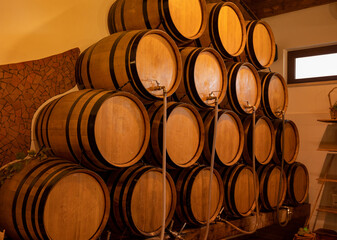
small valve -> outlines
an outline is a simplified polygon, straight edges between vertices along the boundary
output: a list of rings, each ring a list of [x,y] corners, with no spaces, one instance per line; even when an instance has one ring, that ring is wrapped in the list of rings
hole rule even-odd
[[[218,97],[214,95],[214,92],[220,92],[218,91],[212,91],[206,99],[207,100],[216,100],[217,102],[218,98]]]
[[[284,116],[285,113],[284,110],[278,110],[274,113],[281,115],[282,116]]]
[[[156,80],[147,80],[149,81],[156,82],[156,84],[157,86],[152,87],[154,86],[152,86],[148,88],[146,89],[150,91],[155,91],[164,90],[165,93],[166,91],[165,86],[161,86],[159,82]]]
[[[156,87],[151,87],[147,88],[147,90],[152,91],[154,91],[165,90],[165,86],[154,86]]]
[[[169,234],[175,239],[184,240],[184,238],[182,236],[182,232],[184,229],[186,225],[186,224],[185,222],[179,232],[173,231],[174,220],[173,219],[168,229]]]
[[[244,107],[247,109],[252,109],[255,113],[256,111],[256,106],[250,105],[248,101],[247,102],[246,100],[247,104],[244,104]]]
[[[224,206],[220,211],[215,220],[217,222],[221,222],[222,220],[221,215],[224,210]]]

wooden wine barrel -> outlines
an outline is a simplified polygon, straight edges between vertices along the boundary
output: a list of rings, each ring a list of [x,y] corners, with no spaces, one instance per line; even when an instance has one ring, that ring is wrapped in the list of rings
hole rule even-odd
[[[255,135],[253,140],[252,137],[252,127],[251,125],[252,121],[252,117],[250,116],[243,119],[243,125],[245,136],[245,142],[243,152],[243,157],[246,162],[251,166],[253,162],[252,155],[252,145],[253,147],[252,141],[254,141],[255,147],[255,158],[258,163],[263,165],[268,164],[271,160],[273,156],[275,149],[275,133],[274,129],[273,124],[267,117],[263,116],[257,116],[255,123]]]
[[[248,102],[252,107],[253,105],[256,109],[260,106],[261,92],[261,84],[259,75],[257,71],[254,66],[247,62],[243,63],[231,63],[227,65],[228,73],[228,84],[227,99],[221,103],[221,107],[229,107],[225,104],[229,103],[230,108],[238,114],[241,115],[247,115],[252,113],[252,109],[246,107]]]
[[[277,119],[282,117],[281,111],[286,112],[287,107],[288,103],[288,93],[287,86],[284,79],[281,74],[273,72],[260,72],[262,88],[261,106],[265,115],[272,119]]]
[[[71,160],[95,171],[104,171],[118,167],[125,167],[130,166],[139,161],[145,152],[150,138],[150,127],[148,114],[143,104],[136,97],[129,93],[125,92],[118,92],[99,90],[81,90],[79,91],[70,93],[47,104],[38,115],[35,127],[35,134],[40,147],[45,147],[51,150],[52,154]]]
[[[194,164],[200,158],[204,144],[205,138],[203,121],[199,113],[192,105],[185,103],[169,102],[167,105],[166,141],[166,147],[167,157],[166,157],[168,168],[188,167]],[[150,143],[146,152],[145,157],[148,161],[155,165],[162,166],[162,138],[163,102],[157,102],[148,109],[151,127],[151,134]]]
[[[97,239],[103,230],[108,220],[110,208],[109,192],[105,183],[97,174],[69,161],[57,158],[51,158],[44,160],[32,160],[28,161],[24,160],[12,162],[0,170],[1,174],[10,169],[14,170],[8,179],[6,179],[0,189],[0,226],[6,230],[6,234],[12,239],[45,239],[62,240],[85,239]]]
[[[262,69],[270,67],[274,61],[276,49],[275,41],[274,36],[272,30],[268,24],[264,21],[259,20],[255,20],[249,22],[246,27],[247,29],[247,41],[245,50],[249,61],[258,69]]]
[[[277,205],[280,206],[283,204],[286,194],[287,187],[286,174],[282,171],[282,178],[281,192],[280,189],[280,183],[281,167],[273,164],[268,164],[266,165],[261,165],[257,171],[259,178],[259,183],[260,185],[259,190],[261,205],[263,209],[268,210],[273,210],[277,208]],[[279,201],[278,199],[279,196]]]
[[[155,29],[155,28],[164,30],[174,39],[179,42],[183,42],[198,38],[204,31],[206,26],[206,5],[205,0],[191,0],[187,1],[173,0],[149,0],[145,1],[123,0],[118,0],[113,3],[110,9],[108,16],[108,26],[111,34],[112,33],[128,30],[147,29]]]
[[[165,32],[158,30],[140,30],[136,31],[120,32],[104,38],[84,51],[77,60],[76,69],[77,82],[81,88],[88,88],[113,90],[117,89],[130,92],[136,95],[145,101],[162,100],[162,91],[155,91],[151,88],[156,87],[158,82],[160,86],[165,86],[168,96],[172,95],[179,85],[182,74],[181,57],[178,48],[175,43]]]
[[[224,212],[228,215],[236,217],[244,217],[250,215],[255,208],[256,204],[254,193],[258,195],[258,188],[259,184],[258,182],[258,178],[256,178],[256,189],[254,192],[254,175],[253,168],[243,164],[239,164],[230,167],[221,173],[224,185]]]
[[[108,225],[113,232],[117,232],[123,233],[126,231],[130,231],[134,234],[142,236],[154,236],[161,232],[162,217],[163,197],[162,169],[149,166],[145,166],[141,164],[137,164],[131,167],[119,170],[118,172],[112,172],[108,180],[107,184],[110,191],[111,203],[112,206]],[[166,225],[169,224],[173,216],[175,210],[177,198],[175,185],[170,175],[167,172],[166,179]]]
[[[185,222],[192,225],[200,226],[207,223],[207,216],[209,196],[210,167],[200,165],[183,169],[176,177],[177,199],[178,199],[176,211],[176,217],[179,222]],[[219,213],[222,207],[224,194],[223,183],[220,174],[214,169],[212,180],[212,195],[210,215],[210,222],[213,222]]]
[[[226,67],[220,55],[213,48],[201,48],[187,47],[182,49],[181,50],[182,62],[184,67],[183,74],[183,78],[177,90],[173,96],[176,101],[190,103],[198,107],[203,108],[214,106],[214,100],[207,100],[207,99],[211,93],[218,98],[218,102],[221,102],[225,98],[227,87],[227,72]]]
[[[300,142],[299,137],[299,133],[296,125],[293,121],[289,120],[285,120],[285,138],[284,155],[284,159],[286,163],[290,164],[295,162],[297,158],[299,150]],[[282,124],[282,120],[275,120],[273,121],[275,132],[275,151],[273,157],[273,161],[277,164],[281,164],[282,160],[282,135],[283,129]]]
[[[236,163],[240,158],[243,150],[244,142],[244,133],[242,124],[240,119],[233,111],[227,110],[219,110],[218,115],[217,131],[215,151],[215,163],[219,166],[230,166]],[[203,117],[205,130],[205,142],[203,150],[203,157],[209,164],[211,161],[211,157],[213,141],[214,131],[214,126],[215,110],[210,110],[205,112]]]
[[[285,165],[285,171],[287,178],[287,194],[285,202],[287,204],[295,206],[302,204],[306,199],[308,194],[309,184],[309,174],[307,169],[304,164],[297,162],[294,163],[290,165]]]
[[[231,58],[239,56],[245,49],[246,39],[247,38],[244,18],[240,10],[234,3],[230,2],[220,2],[216,3],[207,3],[207,10],[208,18],[208,23],[205,30],[203,34],[200,38],[196,39],[196,42],[199,47],[207,47],[211,45],[213,47],[220,53],[222,57],[227,58]]]

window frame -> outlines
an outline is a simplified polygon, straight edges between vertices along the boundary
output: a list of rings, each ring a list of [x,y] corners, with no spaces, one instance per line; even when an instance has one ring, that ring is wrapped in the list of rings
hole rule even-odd
[[[307,57],[321,55],[326,54],[337,53],[337,44],[336,44],[331,45],[318,47],[315,47],[298,50],[288,50],[287,53],[287,84],[292,84],[311,83],[315,82],[317,83],[329,81],[336,81],[337,79],[337,75],[331,76],[321,77],[305,78],[299,79],[295,79],[295,62],[296,58]]]

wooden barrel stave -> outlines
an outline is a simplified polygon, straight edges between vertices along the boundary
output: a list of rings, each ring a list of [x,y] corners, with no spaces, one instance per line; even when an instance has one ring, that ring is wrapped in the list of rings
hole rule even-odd
[[[260,189],[260,198],[261,204],[263,209],[268,210],[272,210],[276,209],[277,205],[280,206],[282,205],[286,195],[286,176],[283,170],[282,175],[282,186],[279,194],[279,182],[281,170],[280,166],[278,166],[273,164],[261,165],[256,173],[259,175]],[[277,200],[278,194],[279,196],[279,200]]]
[[[96,171],[104,171],[118,167],[125,167],[133,164],[140,160],[146,150],[150,136],[150,128],[149,119],[145,107],[136,97],[129,93],[123,92],[116,92],[100,90],[82,90],[65,95],[54,102],[57,102],[46,106],[48,110],[42,110],[35,127],[37,136],[46,135],[44,139],[38,137],[40,146],[45,146],[51,149],[55,155],[61,156],[72,160]],[[48,109],[53,105],[53,109]]]
[[[207,100],[207,98],[211,93],[218,98],[218,102],[221,102],[225,98],[227,87],[227,72],[226,67],[220,55],[212,48],[201,48],[188,47],[180,49],[184,68],[183,73],[183,78],[177,90],[174,95],[175,100],[190,103],[200,108],[208,108],[214,106],[214,100]]]
[[[255,20],[249,22],[246,27],[247,29],[247,42],[245,50],[246,51],[246,55],[249,61],[258,69],[264,69],[270,67],[274,61],[276,50],[275,39],[272,30],[268,24],[264,21],[259,20]]]
[[[286,163],[291,164],[295,162],[297,158],[299,150],[300,142],[299,137],[299,133],[296,125],[293,121],[289,120],[285,120],[285,140],[284,155],[284,159]],[[280,165],[282,161],[282,133],[283,131],[282,120],[277,119],[279,120],[274,120],[273,123],[275,131],[275,151],[273,156],[273,160],[275,163]]]
[[[284,79],[281,74],[277,73],[270,73],[260,72],[261,81],[262,87],[261,107],[265,115],[272,119],[277,119],[282,117],[281,111],[286,112],[288,104],[288,92],[286,83]]]
[[[231,58],[239,56],[245,49],[246,39],[247,38],[245,24],[243,16],[240,10],[234,3],[230,2],[219,2],[217,3],[207,3],[207,15],[208,23],[206,29],[201,37],[196,40],[197,46],[201,47],[207,47],[212,46],[220,53],[223,58]]]
[[[293,206],[297,206],[305,202],[306,199],[308,194],[309,186],[309,174],[307,169],[305,165],[301,163],[297,162],[294,163],[289,165],[286,165],[285,170],[285,171],[287,178],[287,194],[286,198],[285,203]]]
[[[252,117],[250,116],[243,119],[243,126],[245,134],[245,141],[243,153],[243,157],[246,162],[250,165],[252,165],[252,145],[254,140],[255,150],[255,157],[258,163],[263,165],[268,164],[272,160],[275,150],[275,133],[274,129],[273,124],[270,119],[265,116],[257,116],[255,126],[255,135],[253,140],[252,137],[252,126],[251,128]]]
[[[48,136],[46,133],[46,131],[42,131],[42,128],[47,128],[46,125],[46,124],[48,121],[48,116],[50,116],[50,113],[56,104],[58,100],[53,100],[42,108],[42,110],[38,113],[35,125],[35,135],[37,139],[37,141],[40,145],[40,150],[44,149],[48,153],[53,155],[52,149],[50,147]]]
[[[220,110],[218,114],[218,125],[217,140],[215,156],[215,162],[217,167],[230,166],[238,162],[241,156],[243,150],[244,142],[244,132],[242,124],[240,119],[233,111],[227,110]],[[210,110],[205,112],[203,117],[205,129],[205,142],[203,150],[203,160],[204,158],[209,164],[211,160],[211,153],[213,140],[214,130],[214,120],[215,114],[214,110]]]
[[[169,102],[167,106],[167,138],[166,142],[167,148],[167,167],[172,169],[174,168],[181,167],[185,168],[194,164],[199,158],[202,153],[205,139],[204,128],[202,119],[199,113],[192,105],[185,103]],[[162,130],[163,104],[160,102],[155,102],[148,110],[151,126],[151,134],[150,143],[145,154],[145,159],[151,163],[158,166],[162,166]]]
[[[24,165],[23,169],[13,173],[11,177],[4,182],[0,189],[0,225],[6,228],[6,232],[12,239],[69,239],[82,238],[84,239],[97,238],[103,230],[108,219],[108,214],[110,205],[107,187],[101,178],[94,173],[70,162],[59,158],[49,158],[45,160],[23,160],[10,163],[8,166],[20,163]]]
[[[129,230],[135,235],[144,236],[153,236],[158,234],[161,230],[161,219],[162,195],[162,170],[158,168],[136,164],[131,167],[114,172],[110,176],[108,182],[112,204],[109,225],[112,231],[119,233]],[[168,173],[167,176],[167,209],[166,224],[168,225],[173,216],[176,204],[176,190],[172,179]],[[142,208],[139,206],[145,204]]]
[[[110,33],[113,33],[127,30],[148,29],[159,29],[164,30],[177,42],[182,43],[190,41],[199,37],[204,31],[206,27],[206,4],[205,0],[195,0],[186,2],[182,2],[177,0],[164,1],[150,0],[146,1],[124,0],[123,1],[117,0],[111,7],[108,16],[108,24]]]
[[[202,165],[198,166],[193,166],[189,168],[185,168],[176,175],[175,179],[177,191],[177,197],[178,201],[176,211],[176,218],[178,222],[185,222],[191,225],[201,226],[207,223],[206,214],[207,216],[209,186],[209,174],[210,168]],[[210,222],[213,222],[219,213],[223,203],[223,195],[224,197],[223,184],[220,174],[214,169],[212,187],[212,198],[210,218]]]
[[[223,108],[230,108],[238,114],[238,115],[245,116],[252,114],[252,109],[245,107],[248,105],[253,106],[257,109],[260,105],[261,93],[261,84],[259,75],[257,71],[254,66],[249,63],[245,62],[246,63],[237,62],[239,63],[228,63],[226,64],[228,71],[228,78],[227,99],[223,101],[220,105]]]
[[[224,198],[224,212],[228,215],[235,217],[244,217],[249,215],[254,210],[256,205],[255,200],[254,193],[258,195],[258,178],[256,178],[256,184],[257,188],[254,192],[254,174],[252,168],[243,164],[239,164],[230,167],[226,169],[221,173],[224,184],[225,197]]]
[[[165,32],[158,30],[136,30],[116,33],[102,39],[82,53],[76,65],[76,71],[77,81],[81,88],[107,89],[128,91],[140,98],[145,102],[149,102],[162,99],[162,91],[157,91],[153,89],[158,84],[166,87],[167,96],[171,96],[176,90],[179,85],[182,74],[181,58],[178,48],[174,42]]]

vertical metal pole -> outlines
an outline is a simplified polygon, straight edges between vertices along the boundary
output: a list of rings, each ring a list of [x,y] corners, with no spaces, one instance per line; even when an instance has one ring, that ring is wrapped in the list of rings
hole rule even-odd
[[[166,217],[166,132],[167,112],[167,92],[164,86],[163,91],[163,132],[162,159],[163,182],[163,210],[162,227],[160,239],[163,240],[164,238],[165,233]]]
[[[217,97],[213,97],[214,100],[215,98],[215,108],[214,125],[213,142],[212,146],[211,159],[210,173],[209,184],[209,193],[207,214],[207,218],[206,233],[204,239],[207,240],[209,232],[210,222],[211,203],[212,197],[212,183],[214,168],[215,151],[216,141],[217,132],[218,112],[218,99]],[[211,99],[211,95],[210,93],[210,97]]]
[[[252,115],[252,121],[251,125],[252,129],[252,152],[253,170],[253,181],[254,190],[254,194],[256,210],[256,225],[258,224],[259,214],[258,194],[257,187],[258,189],[257,182],[256,167],[255,148],[255,134],[256,116],[256,108],[255,106],[251,106],[253,112]]]

